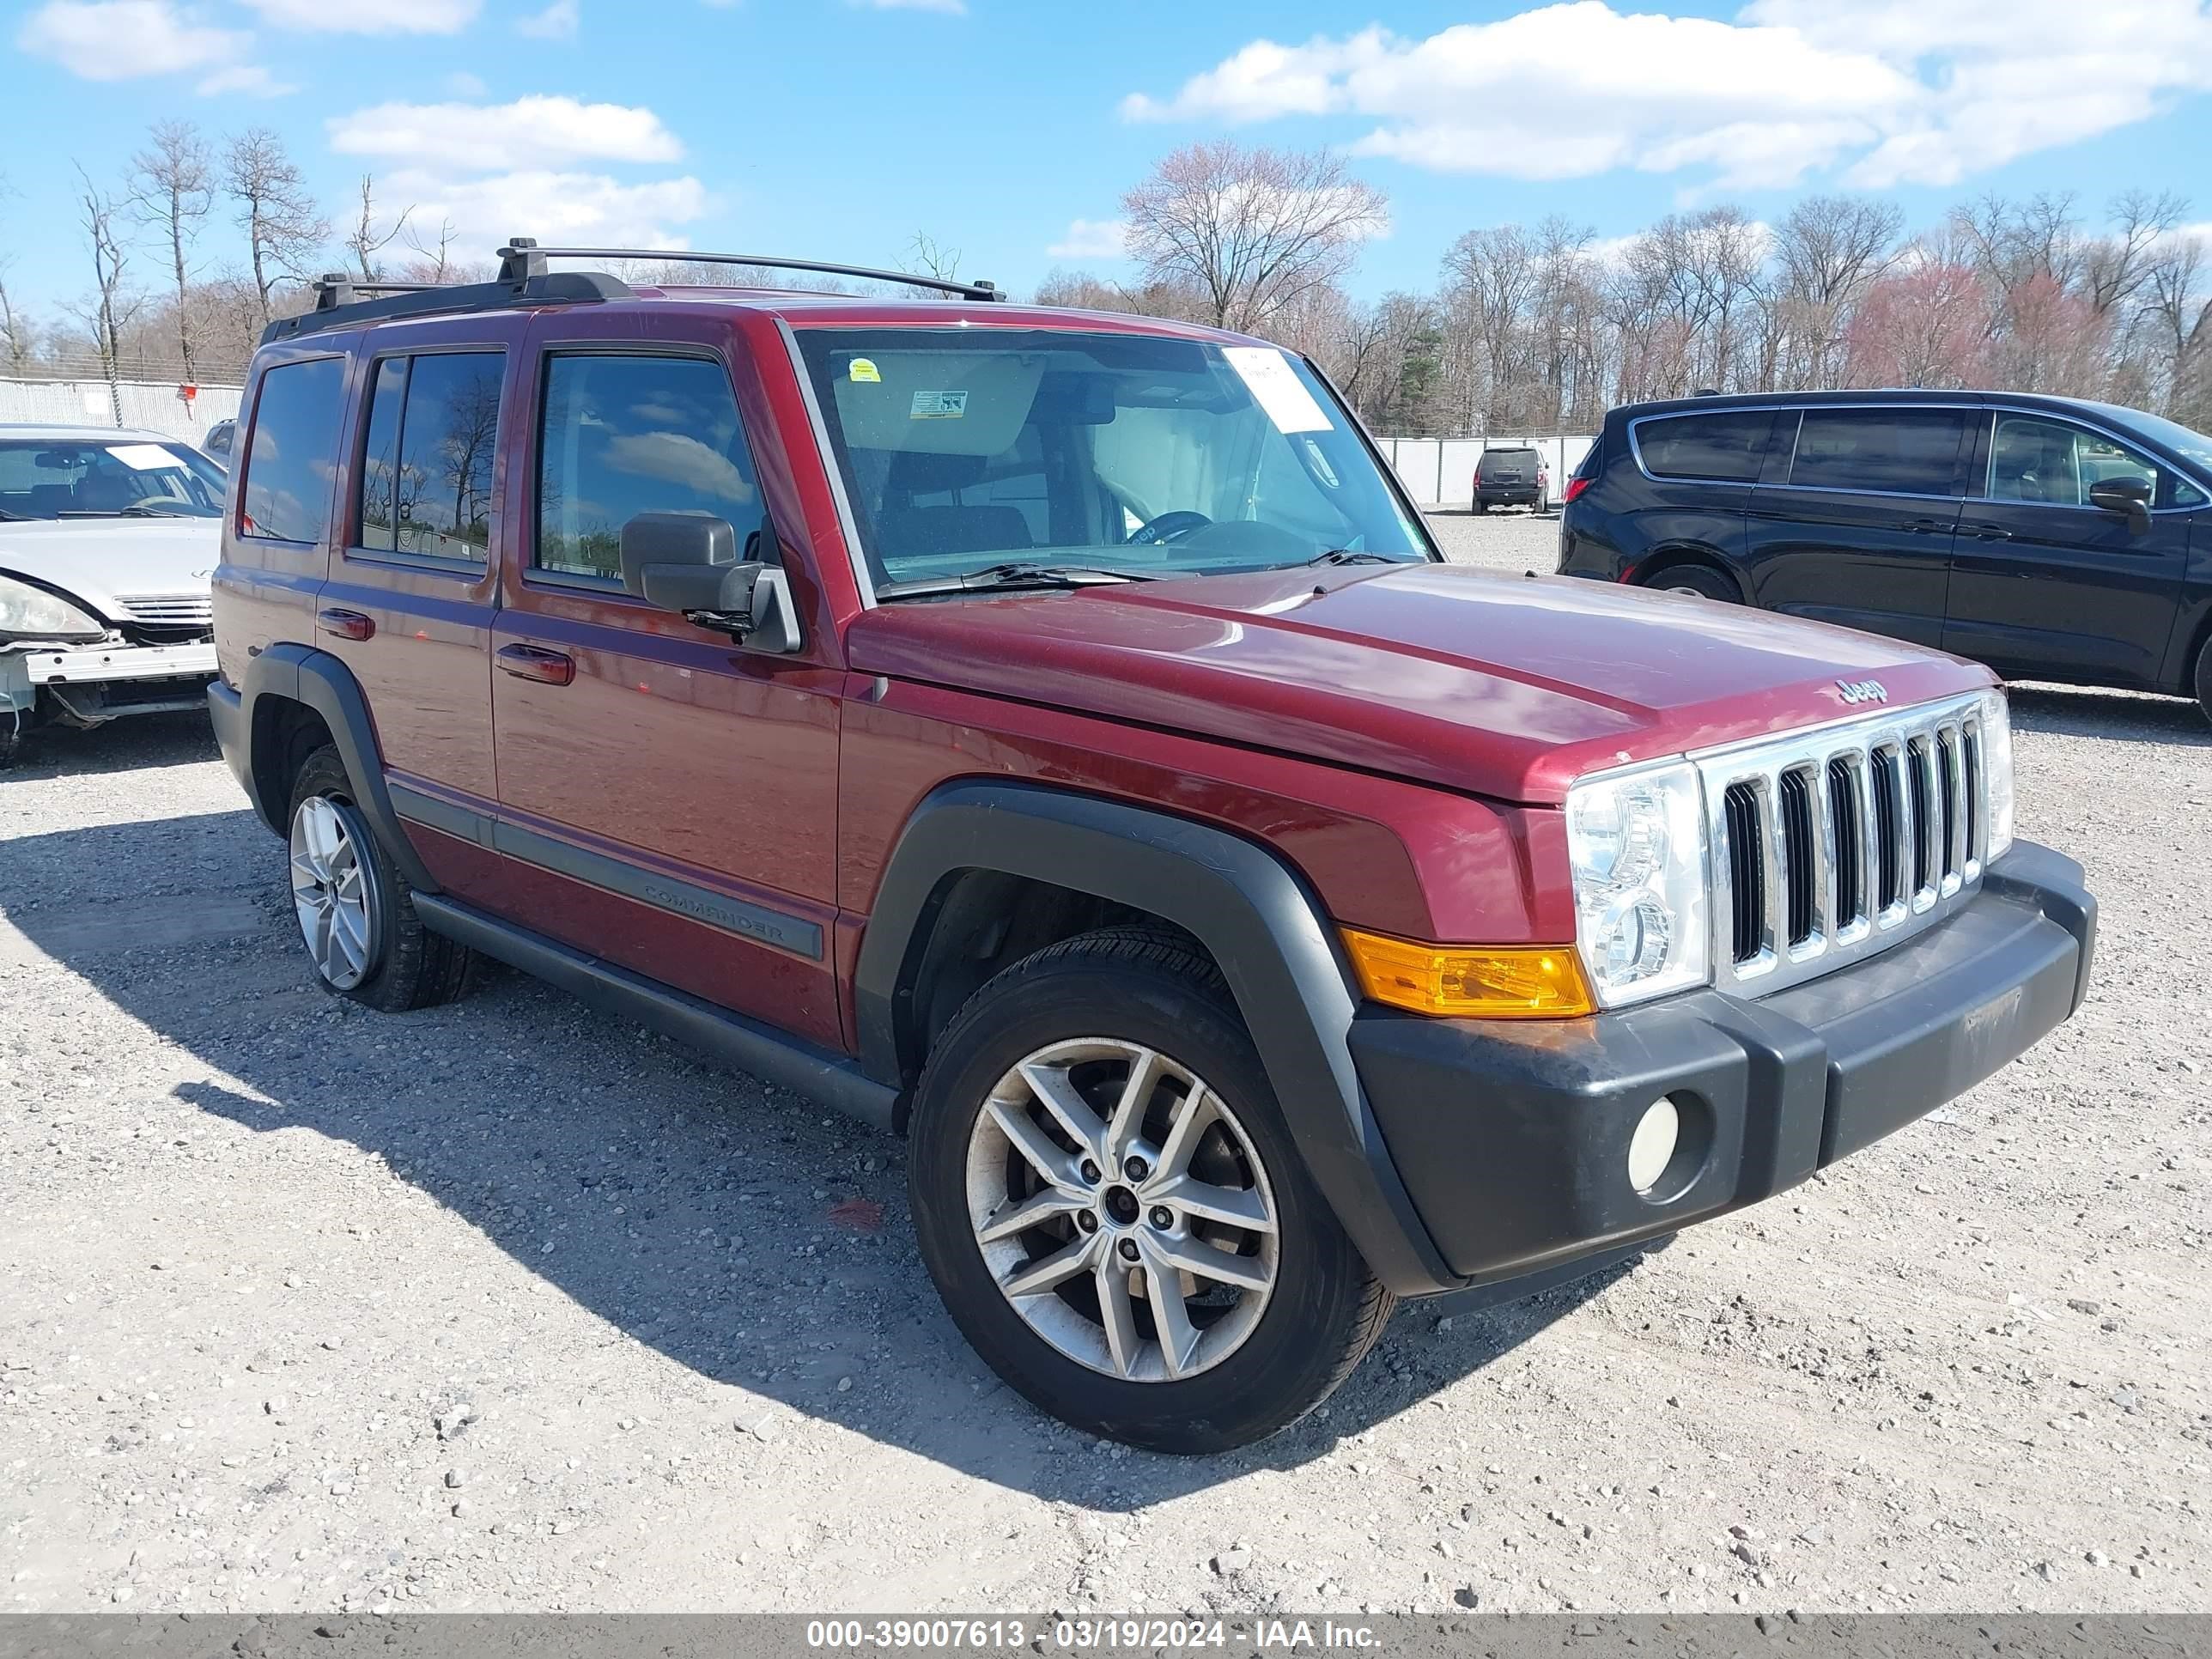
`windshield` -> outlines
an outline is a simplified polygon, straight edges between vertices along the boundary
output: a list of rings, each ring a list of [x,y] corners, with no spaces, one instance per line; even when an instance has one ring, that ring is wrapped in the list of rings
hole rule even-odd
[[[182,443],[118,438],[110,441],[98,439],[0,440],[0,517],[23,520],[52,520],[83,517],[144,516],[221,517],[228,481],[222,470]]]
[[[1415,561],[1431,556],[1425,530],[1398,499],[1337,400],[1301,362],[1276,349],[1072,330],[805,329],[797,334],[876,583],[930,582],[1015,562],[1156,576],[1257,569],[1305,562],[1333,551]]]

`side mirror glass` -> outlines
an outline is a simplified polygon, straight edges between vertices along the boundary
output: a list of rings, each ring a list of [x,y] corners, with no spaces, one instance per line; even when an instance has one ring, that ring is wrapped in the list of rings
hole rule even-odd
[[[755,560],[737,561],[735,531],[726,520],[696,514],[648,512],[624,523],[620,536],[620,557],[624,590],[661,609],[679,612],[698,626],[723,632],[750,649],[786,653],[799,649],[802,635],[787,574],[779,566]],[[764,533],[757,550],[769,550]]]
[[[2136,478],[2116,478],[2100,481],[2092,485],[2087,496],[2092,506],[2126,517],[2131,532],[2142,535],[2150,528],[2149,504],[2151,491],[2148,483]]]

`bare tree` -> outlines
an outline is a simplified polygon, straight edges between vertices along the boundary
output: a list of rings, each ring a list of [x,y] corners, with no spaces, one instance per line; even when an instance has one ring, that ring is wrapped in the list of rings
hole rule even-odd
[[[2176,419],[2200,427],[2212,416],[2212,296],[2206,292],[2208,252],[2203,238],[2190,236],[2169,239],[2151,263],[2147,280],[2146,313],[2162,350],[2167,410]]]
[[[1840,369],[1843,337],[1853,308],[1897,261],[1904,214],[1895,204],[1865,197],[1829,195],[1808,197],[1794,206],[1775,231],[1776,280],[1771,301],[1772,372],[1761,379],[1765,386],[1785,382],[1791,388],[1826,386]]]
[[[910,240],[906,255],[901,261],[901,270],[944,281],[957,281],[962,260],[962,250],[946,246],[926,233],[917,230]]]
[[[1354,176],[1340,158],[1328,152],[1249,149],[1224,142],[1190,145],[1164,158],[1149,178],[1122,198],[1128,246],[1152,283],[1194,288],[1205,297],[1205,319],[1218,326],[1254,330],[1312,290],[1339,280],[1353,264],[1360,242],[1388,226],[1387,198]]]
[[[95,276],[94,292],[71,309],[93,333],[109,392],[114,425],[124,425],[119,383],[122,331],[129,312],[135,308],[122,288],[127,253],[118,225],[118,211],[116,199],[97,187],[80,164],[76,166],[80,188],[81,223],[92,256]]]
[[[213,206],[213,156],[210,147],[191,122],[172,119],[157,122],[149,129],[150,144],[133,157],[126,198],[137,220],[157,232],[167,248],[176,297],[173,316],[184,380],[198,380],[192,309],[189,305],[191,252]]]
[[[309,259],[327,240],[328,225],[319,215],[302,175],[275,132],[255,127],[231,140],[224,153],[222,188],[236,205],[240,227],[246,235],[252,279],[264,325],[273,316],[270,296],[282,276],[304,276]]]
[[[5,348],[10,371],[20,376],[28,368],[31,345],[27,319],[17,311],[6,287],[5,276],[14,259],[4,240],[0,240],[0,348]],[[18,195],[3,174],[0,174],[0,205]]]
[[[411,207],[403,210],[396,219],[380,231],[376,228],[373,196],[374,185],[373,174],[363,174],[360,181],[360,212],[356,222],[344,245],[354,256],[364,283],[376,282],[385,273],[373,263],[374,256],[400,237],[413,210]]]
[[[451,251],[458,232],[449,218],[441,222],[434,251],[426,247],[422,240],[410,233],[405,239],[418,258],[408,266],[407,279],[442,285],[453,280],[453,262]]]
[[[2130,191],[2115,198],[2108,210],[2113,234],[2087,248],[2083,261],[2084,295],[2098,315],[2103,317],[2135,295],[2150,276],[2155,249],[2180,222],[2186,210],[2186,201],[2170,191],[2153,197],[2141,191]]]

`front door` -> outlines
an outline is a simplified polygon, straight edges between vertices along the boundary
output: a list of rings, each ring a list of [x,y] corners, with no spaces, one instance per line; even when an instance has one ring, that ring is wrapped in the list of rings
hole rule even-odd
[[[1803,410],[1793,447],[1783,434],[1747,511],[1747,556],[1758,605],[1766,608],[1936,647],[1942,642],[1954,530],[1960,515],[1959,469],[1968,424],[1966,410],[1936,407],[1859,407],[1813,406]]]
[[[1967,502],[1956,535],[1944,648],[1985,662],[2007,678],[2042,678],[2166,690],[2160,678],[2185,579],[2191,523],[2205,503],[2195,487],[2148,458],[2091,428],[2047,416],[1996,411],[1975,499]],[[2138,480],[2151,486],[2153,509],[2147,531],[2133,530],[2125,515],[2089,504],[2089,489],[2109,477]]]
[[[832,967],[839,675],[828,629],[811,629],[803,652],[787,656],[749,651],[623,591],[617,552],[622,523],[644,511],[700,513],[729,521],[740,550],[777,546],[732,380],[743,349],[726,325],[699,325],[696,342],[638,346],[589,318],[552,313],[531,342],[532,473],[517,493],[529,515],[491,645],[500,816],[492,833],[501,863],[500,907],[518,921],[678,988],[765,1019],[832,1048],[843,1046]]]

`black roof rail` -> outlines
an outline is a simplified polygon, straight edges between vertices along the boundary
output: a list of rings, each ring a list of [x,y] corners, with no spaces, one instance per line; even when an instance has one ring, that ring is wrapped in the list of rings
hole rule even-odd
[[[357,279],[346,273],[327,273],[313,284],[317,301],[313,310],[297,316],[272,320],[263,331],[261,344],[292,340],[317,332],[380,321],[537,306],[599,302],[634,297],[630,287],[616,278],[599,272],[546,273],[542,261],[528,258],[529,239],[514,238],[511,248],[503,249],[501,277],[489,283],[435,284]],[[524,251],[521,258],[507,258],[516,248]]]
[[[675,249],[540,247],[531,239],[515,238],[500,250],[503,279],[526,266],[537,275],[544,275],[547,258],[647,259],[674,264],[724,264],[835,275],[927,289],[967,300],[987,302],[1005,301],[1006,294],[989,281],[964,282],[866,267],[765,255],[708,252]]]

